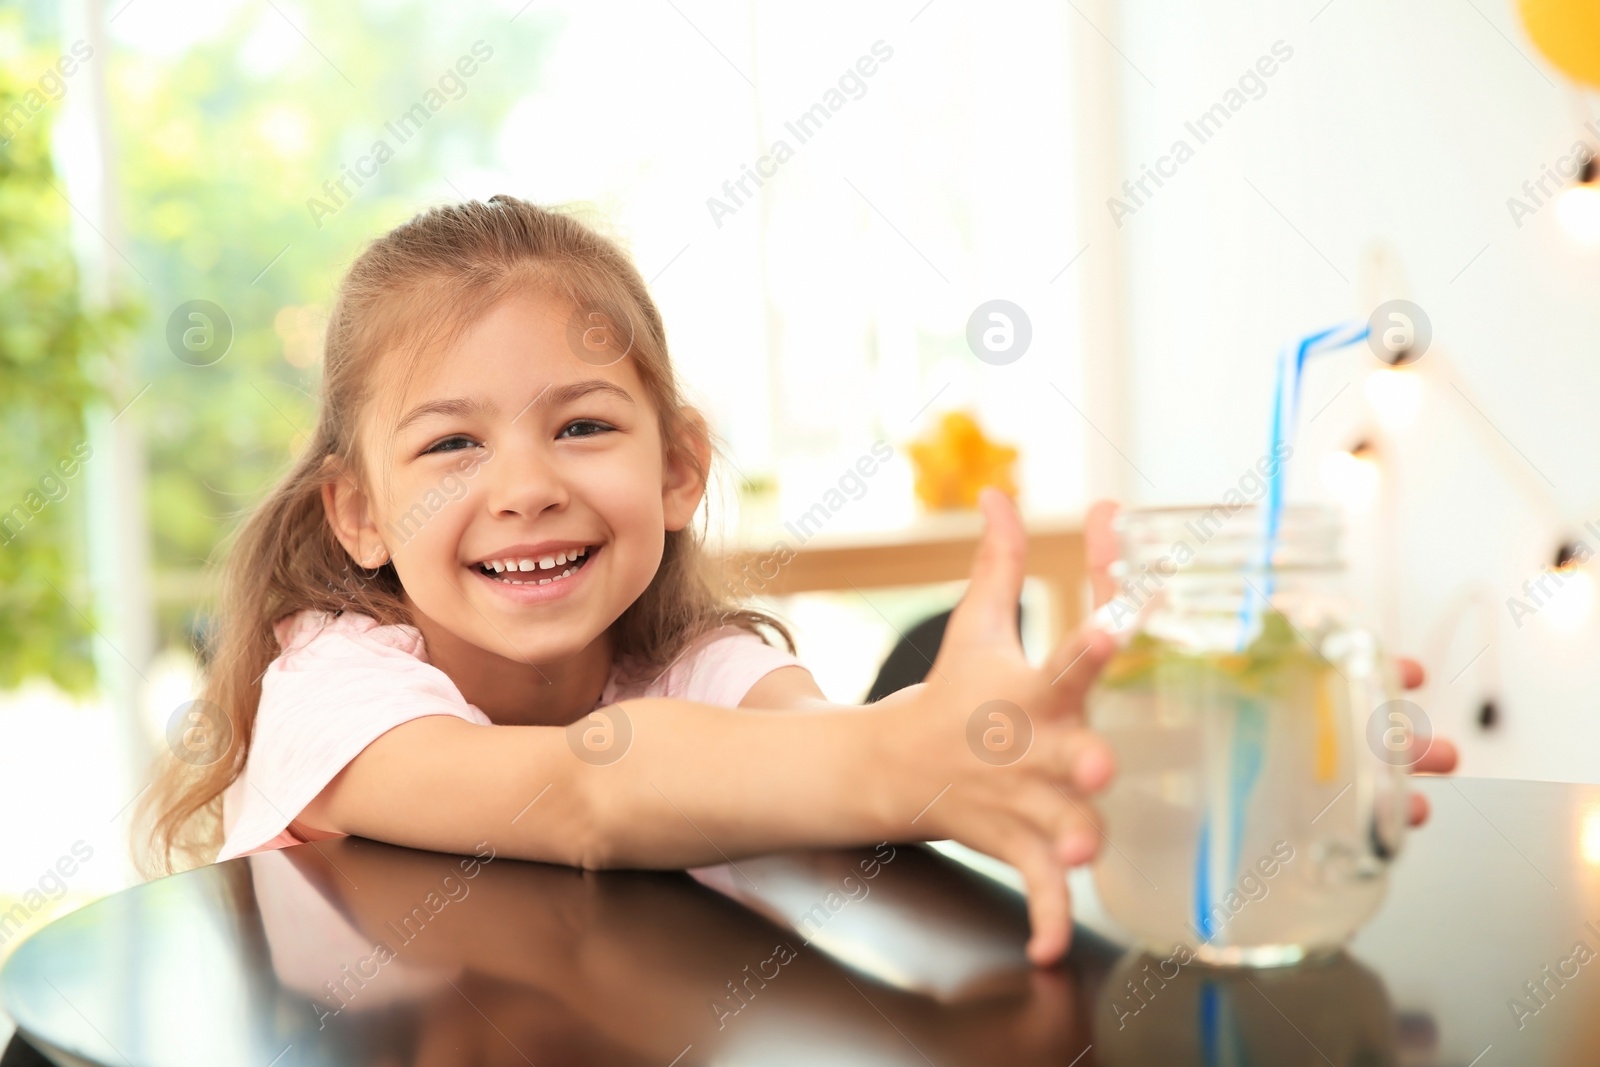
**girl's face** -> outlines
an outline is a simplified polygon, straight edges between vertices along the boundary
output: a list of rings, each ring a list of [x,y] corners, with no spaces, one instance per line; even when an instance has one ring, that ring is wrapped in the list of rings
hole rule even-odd
[[[426,361],[404,390],[380,390],[361,429],[366,486],[331,489],[330,515],[346,548],[363,564],[390,557],[426,636],[432,623],[465,642],[509,659],[540,664],[561,662],[588,647],[648,587],[662,559],[665,533],[688,524],[703,492],[703,481],[688,462],[666,460],[657,413],[623,344],[604,349],[604,333],[568,330],[574,309],[557,298],[531,292],[505,300],[472,326],[452,348]]]

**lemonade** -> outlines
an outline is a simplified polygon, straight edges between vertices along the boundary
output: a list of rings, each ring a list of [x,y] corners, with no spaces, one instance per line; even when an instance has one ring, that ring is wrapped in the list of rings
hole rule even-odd
[[[1381,685],[1375,651],[1363,634],[1328,623],[1309,637],[1275,609],[1260,615],[1258,633],[1241,651],[1190,648],[1141,630],[1107,666],[1089,701],[1089,722],[1116,750],[1120,772],[1101,802],[1108,842],[1095,868],[1097,888],[1107,913],[1158,953],[1186,944],[1205,962],[1274,965],[1334,950],[1376,909],[1384,892],[1386,864],[1399,840],[1396,768],[1376,764],[1366,747],[1364,726]]]

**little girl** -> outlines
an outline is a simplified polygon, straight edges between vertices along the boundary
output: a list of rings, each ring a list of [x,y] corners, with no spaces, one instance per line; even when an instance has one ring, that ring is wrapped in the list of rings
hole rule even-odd
[[[204,697],[232,725],[232,747],[205,766],[170,759],[145,804],[160,869],[350,833],[422,849],[469,853],[486,841],[500,855],[587,867],[691,867],[776,850],[860,845],[888,840],[956,839],[1013,864],[1028,883],[1034,961],[1058,959],[1071,929],[1064,870],[1095,855],[1099,833],[1086,797],[1111,778],[1110,750],[1081,725],[1082,695],[1112,647],[1107,634],[1085,631],[1035,669],[1024,660],[1015,628],[1025,540],[1014,505],[994,491],[984,494],[985,532],[967,591],[926,682],[865,708],[826,703],[779,622],[718,595],[693,525],[714,451],[704,419],[681,400],[659,314],[637,270],[616,245],[568,216],[500,196],[427,211],[370,245],[344,278],[328,328],[317,430],[293,469],[251,516],[232,547]],[[998,725],[1024,739],[1005,763],[975,740]]]

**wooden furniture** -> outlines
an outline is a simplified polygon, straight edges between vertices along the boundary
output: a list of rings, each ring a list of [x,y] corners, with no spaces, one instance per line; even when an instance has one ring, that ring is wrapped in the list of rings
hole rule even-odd
[[[855,851],[754,858],[697,872],[585,871],[500,857],[455,857],[344,837],[246,857],[127,889],[56,920],[18,945],[0,973],[0,1007],[20,1028],[7,1065],[31,1042],[59,1064],[174,1065],[608,1064],[807,1063],[986,1065],[1305,1064],[1499,1065],[1593,1063],[1600,1040],[1595,950],[1600,943],[1600,857],[1594,846],[1600,787],[1520,781],[1420,778],[1434,814],[1391,865],[1388,897],[1345,954],[1304,966],[1251,971],[1218,970],[1129,953],[1080,925],[1065,964],[1039,973],[1022,957],[1028,922],[1020,894],[928,850],[896,843]],[[1074,913],[1089,922],[1093,909],[1080,897]]]
[[[975,513],[926,516],[911,526],[883,531],[838,533],[824,529],[806,538],[792,523],[770,530],[770,536],[752,535],[724,558],[727,587],[737,592],[770,596],[823,591],[869,591],[876,588],[930,584],[968,578],[981,532],[981,518]],[[1081,523],[1071,516],[1029,518],[1027,573],[1043,581],[1049,597],[1048,631],[1053,641],[1079,625],[1086,599],[1085,557]]]

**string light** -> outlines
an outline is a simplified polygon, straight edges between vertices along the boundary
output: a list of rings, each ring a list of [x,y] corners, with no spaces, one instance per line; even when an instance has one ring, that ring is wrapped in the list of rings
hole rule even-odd
[[[1324,487],[1352,510],[1360,511],[1369,506],[1376,497],[1381,479],[1381,472],[1376,461],[1376,449],[1367,441],[1361,440],[1348,449],[1331,451],[1322,458],[1319,471]]]
[[[1580,845],[1582,858],[1588,865],[1600,865],[1600,809],[1591,809],[1586,811],[1582,819]]]
[[[1600,167],[1592,154],[1584,164],[1575,183],[1563,190],[1556,199],[1555,209],[1558,220],[1572,241],[1586,250],[1600,247]]]
[[[1557,552],[1554,566],[1537,580],[1537,586],[1541,592],[1549,589],[1550,593],[1539,609],[1554,628],[1569,632],[1577,629],[1585,623],[1592,613],[1595,597],[1595,587],[1592,576],[1583,565],[1585,556],[1580,556],[1576,542],[1562,543]]]
[[[1420,406],[1423,396],[1423,384],[1418,374],[1404,366],[1374,370],[1364,382],[1364,391],[1369,403],[1383,426],[1393,432],[1402,431],[1410,426]]]

